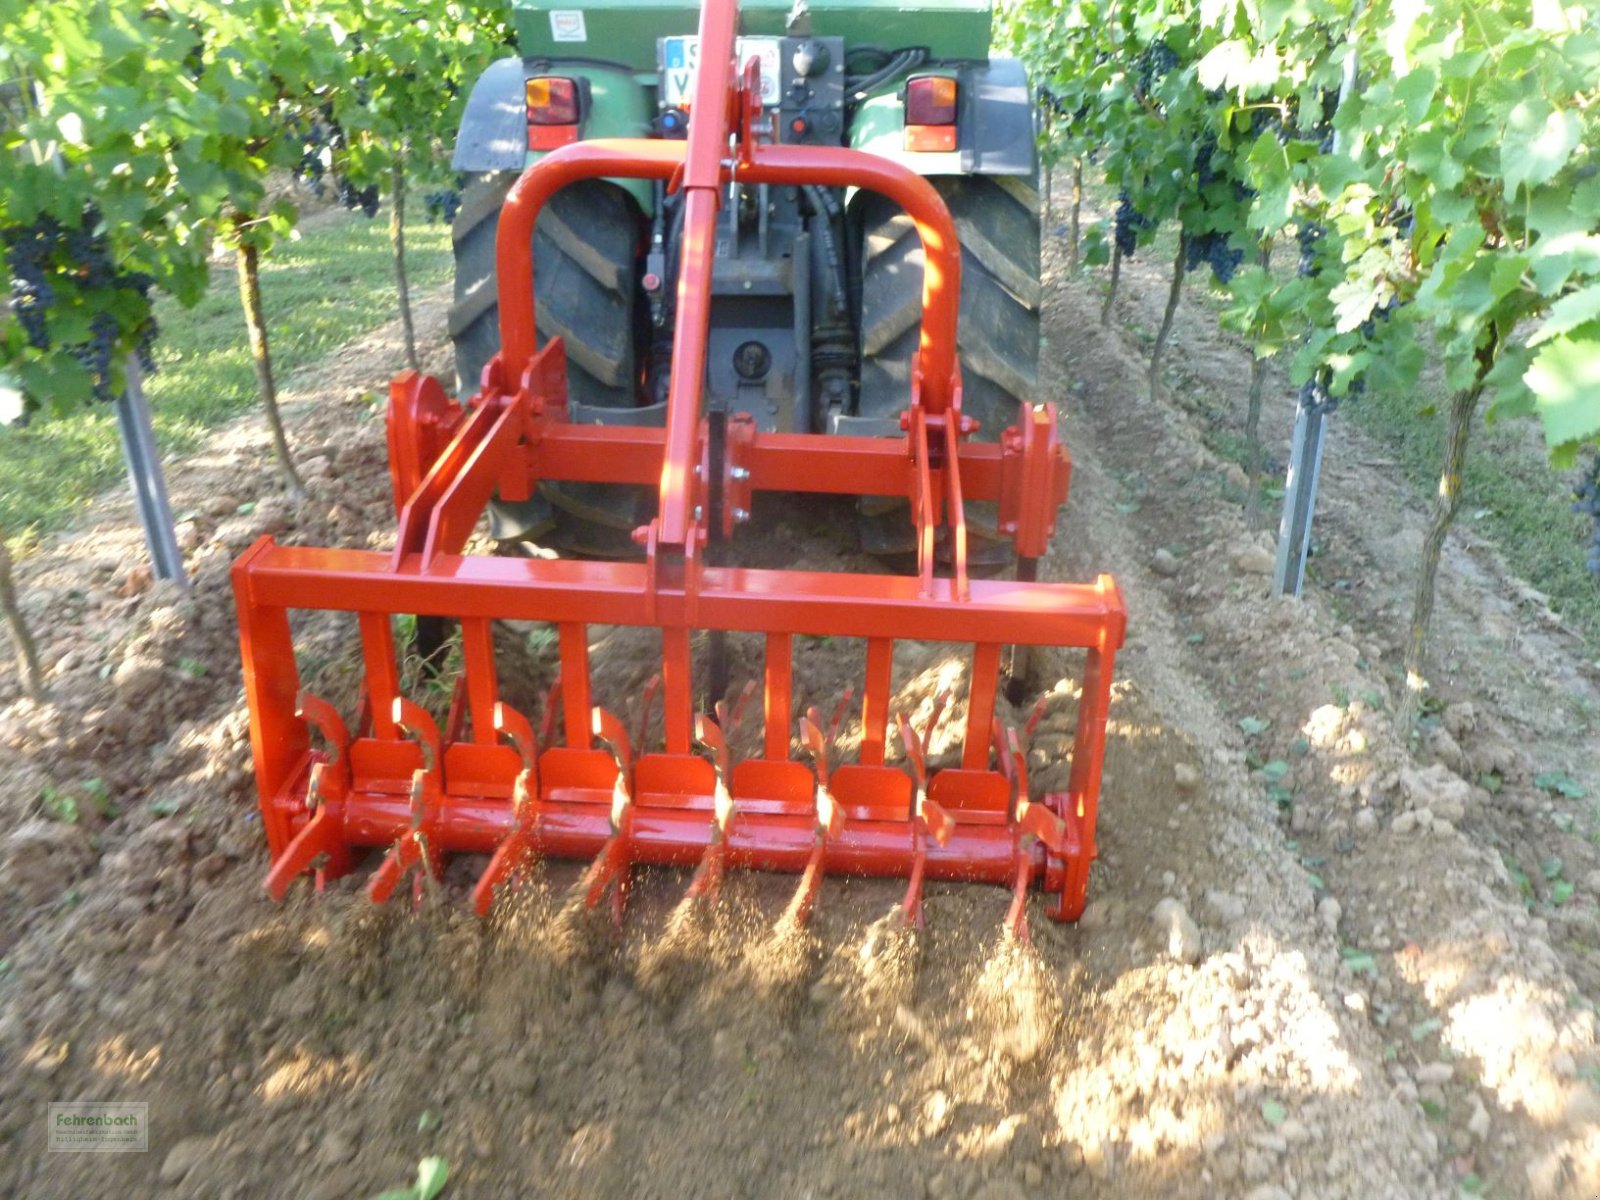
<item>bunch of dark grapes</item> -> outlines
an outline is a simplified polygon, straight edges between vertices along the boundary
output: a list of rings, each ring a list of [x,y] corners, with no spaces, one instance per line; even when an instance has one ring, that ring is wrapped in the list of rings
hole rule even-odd
[[[1592,521],[1591,538],[1586,557],[1587,568],[1592,573],[1600,577],[1600,451],[1590,459],[1586,473],[1579,481],[1574,490],[1574,500],[1571,511],[1590,517]]]
[[[1217,147],[1215,135],[1208,130],[1203,136],[1196,148],[1194,164],[1197,185],[1203,189],[1215,180],[1216,174],[1213,164],[1213,160]]]
[[[1178,65],[1178,57],[1163,40],[1158,39],[1143,50],[1135,61],[1135,94],[1142,98],[1148,97],[1156,86]]]
[[[1385,323],[1399,307],[1399,301],[1392,297],[1380,307],[1375,308],[1365,321],[1359,327],[1359,331],[1363,337],[1370,340],[1376,337],[1380,324]]]
[[[1326,233],[1320,225],[1307,223],[1300,226],[1296,235],[1300,250],[1298,274],[1303,277],[1315,274],[1318,248]]]
[[[49,331],[49,312],[59,304],[65,284],[69,293],[114,290],[132,291],[139,296],[148,315],[151,276],[120,270],[112,260],[106,237],[94,231],[100,217],[91,207],[78,224],[67,226],[45,213],[28,225],[14,225],[0,232],[10,276],[9,308],[34,350],[46,352],[55,347]],[[96,400],[112,399],[113,363],[123,331],[116,317],[103,305],[91,316],[89,338],[82,343],[58,347],[73,355],[91,375]],[[154,317],[147,315],[134,333],[134,349],[145,372],[156,370],[151,348],[159,330]]]
[[[427,193],[424,198],[425,208],[428,219],[437,223],[448,224],[452,223],[461,205],[461,193],[458,185],[450,188]]]
[[[320,197],[324,190],[324,180],[335,153],[345,147],[345,139],[342,128],[331,116],[324,113],[304,125],[298,116],[290,117],[284,126],[290,135],[300,137],[301,155],[294,170],[298,179]]]
[[[50,342],[47,327],[47,312],[56,304],[56,293],[50,282],[54,247],[60,230],[53,218],[42,217],[32,226],[15,226],[5,231],[4,237],[11,282],[10,311],[26,334],[30,346],[37,350],[49,350]]]
[[[358,210],[369,218],[376,217],[379,205],[379,188],[375,185],[357,189],[348,180],[341,178],[336,182],[336,191],[339,202],[347,209]]]
[[[1229,283],[1243,260],[1243,252],[1232,247],[1227,236],[1219,231],[1188,236],[1185,246],[1185,269],[1191,271],[1203,264],[1209,265],[1218,282],[1225,285]]]
[[[1154,227],[1155,222],[1135,209],[1126,191],[1119,194],[1118,204],[1114,217],[1114,232],[1115,244],[1123,258],[1131,258],[1136,250],[1139,231]]]

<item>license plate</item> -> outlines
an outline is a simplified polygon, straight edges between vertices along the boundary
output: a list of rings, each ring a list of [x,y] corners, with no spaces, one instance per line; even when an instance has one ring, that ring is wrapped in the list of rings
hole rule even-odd
[[[661,104],[668,106],[679,106],[689,103],[692,99],[699,59],[699,43],[697,35],[662,38]],[[740,69],[752,56],[760,59],[761,81],[761,99],[763,106],[776,106],[780,98],[780,72],[782,39],[774,37],[740,37],[736,43],[736,56]]]

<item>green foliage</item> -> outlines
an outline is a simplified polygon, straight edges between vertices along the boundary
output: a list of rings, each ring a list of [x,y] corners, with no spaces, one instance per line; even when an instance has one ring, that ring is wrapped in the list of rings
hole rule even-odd
[[[295,372],[393,318],[392,257],[385,232],[363,219],[322,221],[299,231],[263,264],[261,285],[267,310],[277,314],[275,364],[293,386]],[[220,272],[200,302],[186,311],[171,296],[156,297],[156,315],[164,332],[157,346],[158,372],[144,383],[162,456],[187,454],[202,444],[208,430],[243,413],[259,400],[255,375],[241,331],[236,283],[230,272]],[[16,536],[48,533],[86,510],[99,494],[125,477],[114,413],[105,405],[92,405],[55,420],[37,420],[24,427],[0,427],[0,528]],[[451,265],[448,229],[416,221],[407,226],[414,285],[430,289],[448,283]]]
[[[344,71],[318,94],[326,110],[344,132],[344,143],[335,156],[334,168],[357,186],[388,185],[394,165],[401,160],[422,183],[445,178],[453,139],[472,81],[489,65],[507,35],[501,5],[434,0],[418,5],[373,5],[363,0],[321,0],[318,9],[337,35],[346,58]]]
[[[405,144],[427,149],[419,160],[431,170],[451,139],[470,80],[505,40],[501,4],[421,0],[402,6],[328,0],[286,7],[281,0],[172,0],[148,7],[107,0],[62,0],[47,4],[7,3],[0,13],[0,232],[28,227],[43,217],[103,239],[117,270],[143,277],[187,307],[206,294],[213,240],[248,240],[263,250],[292,229],[296,215],[288,201],[268,202],[268,172],[294,166],[305,153],[304,129],[333,115],[350,131],[339,170],[366,183],[384,176]],[[91,398],[93,379],[74,349],[84,344],[96,315],[116,319],[112,372],[119,391],[123,360],[150,324],[152,299],[129,288],[89,284],[72,263],[60,263],[49,275],[48,346],[28,337],[18,321],[0,322],[0,385],[60,413]]]
[[[210,245],[220,219],[234,213],[262,214],[266,175],[289,152],[276,135],[284,113],[303,103],[308,82],[336,69],[335,49],[313,24],[295,22],[277,0],[179,0],[146,9],[104,0],[7,6],[0,13],[0,78],[15,85],[16,101],[4,117],[1,152],[8,167],[0,191],[0,227],[28,226],[43,216],[102,236],[118,269],[150,277],[155,286],[189,305],[205,293]],[[96,313],[110,313],[118,327],[114,372],[150,318],[149,301],[125,290],[89,287],[65,263],[49,280],[58,301],[49,312],[50,346],[32,345],[13,321],[0,328],[0,369],[56,411],[90,396],[86,368],[69,350],[84,341],[86,322]],[[293,214],[280,207],[264,219],[235,226],[251,236],[286,231]]]
[[[1337,395],[1363,379],[1399,391],[1412,391],[1425,360],[1420,333],[1430,329],[1452,391],[1482,386],[1492,394],[1491,416],[1538,414],[1556,462],[1569,462],[1578,444],[1600,434],[1600,30],[1592,4],[1556,5],[1528,0],[1443,0],[1425,7],[1328,0],[1239,4],[1221,0],[1143,0],[1115,6],[1096,0],[1018,0],[1006,10],[1001,32],[1049,86],[1056,114],[1049,131],[1057,153],[1089,156],[1144,217],[1179,222],[1186,236],[1221,231],[1239,248],[1318,231],[1303,277],[1286,289],[1255,267],[1235,275],[1224,320],[1266,356],[1296,344],[1295,381],[1326,371]],[[1165,73],[1149,71],[1151,51],[1159,46],[1176,60]],[[1214,144],[1206,183],[1196,156]],[[1347,66],[1353,85],[1339,100]]]

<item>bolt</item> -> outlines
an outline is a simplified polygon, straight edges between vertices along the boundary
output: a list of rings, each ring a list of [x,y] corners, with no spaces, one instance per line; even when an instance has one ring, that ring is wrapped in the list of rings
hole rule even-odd
[[[739,466],[734,466],[731,471],[731,476],[733,480],[741,482],[749,480],[751,476],[749,469]]]
[[[703,519],[703,509],[701,505],[696,505],[693,510],[693,518],[698,521]]]
[[[741,508],[735,508],[733,511],[733,518],[736,523],[742,523],[747,522],[750,518],[750,514],[748,510]]]

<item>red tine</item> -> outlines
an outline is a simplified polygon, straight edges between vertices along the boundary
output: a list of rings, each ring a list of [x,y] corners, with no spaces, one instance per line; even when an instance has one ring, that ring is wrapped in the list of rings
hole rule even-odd
[[[837,704],[828,725],[828,734],[830,746],[836,743],[838,733],[844,717],[850,709],[854,695],[854,687],[847,687]]]
[[[752,679],[746,683],[733,707],[730,720],[724,727],[730,737],[734,735],[740,727],[749,702],[757,690],[756,680]]]
[[[1001,722],[997,722],[992,730],[996,761],[1000,772],[1008,783],[1014,783],[1014,774],[1012,761],[1008,749],[1008,740],[1014,737],[1010,727]]]
[[[624,724],[618,717],[599,706],[591,708],[591,731],[593,735],[608,744],[621,774],[626,775],[632,768],[632,750]]]
[[[1003,927],[1005,937],[1026,946],[1032,944],[1027,917],[1027,891],[1032,875],[1032,864],[1026,856],[1020,856],[1019,860],[1012,898]]]
[[[347,727],[336,709],[326,701],[303,690],[297,694],[295,715],[310,724],[321,734],[328,749],[328,765],[338,765],[343,763],[350,738]]]
[[[822,730],[817,710],[814,706],[808,708],[806,714],[799,722],[799,730],[802,743],[809,750],[816,762],[819,779],[825,786],[828,774],[828,741]]]
[[[895,717],[908,758],[912,766],[913,777],[920,792],[925,786],[926,780],[925,753],[922,741],[903,712],[896,712]]]
[[[1024,741],[1030,742],[1045,712],[1051,697],[1050,692],[1039,697],[1024,727]]]
[[[649,720],[655,697],[662,683],[662,676],[658,673],[650,678],[645,687],[641,706],[636,727],[637,733],[633,744],[641,754],[648,747]]]
[[[1010,751],[1018,783],[1015,806],[1018,827],[1037,837],[1053,852],[1059,854],[1064,851],[1067,838],[1066,822],[1043,805],[1031,802],[1025,754],[1014,730],[1009,732]]]
[[[562,686],[562,679],[559,671],[546,693],[543,706],[543,714],[540,733],[540,745],[549,746],[554,744],[556,723],[561,711],[560,703]]]
[[[493,712],[493,721],[495,730],[513,744],[522,760],[525,771],[536,768],[539,744],[534,735],[530,722],[519,712],[503,702],[496,701]]]
[[[939,845],[946,845],[954,830],[954,821],[942,806],[927,797],[925,745],[903,712],[897,712],[896,719],[912,770],[915,787],[916,815]]]
[[[714,763],[720,777],[726,775],[729,765],[730,753],[726,737],[717,720],[704,714],[696,716],[696,738],[713,752]]]
[[[942,689],[935,696],[932,709],[923,742],[925,752],[932,745],[949,700],[949,693]]]
[[[1009,746],[1013,769],[1017,782],[1017,794],[1020,801],[1027,801],[1030,791],[1026,757],[1015,730],[1008,730]]]
[[[814,908],[825,869],[826,840],[819,837],[816,841],[795,893],[780,923],[797,927],[805,924]]]
[[[396,697],[393,703],[392,719],[395,724],[418,741],[424,751],[425,771],[434,773],[442,763],[442,738],[437,725],[431,715],[419,705],[403,697]]]
[[[448,744],[465,740],[467,726],[469,693],[467,676],[461,675],[457,680],[453,689],[444,729],[444,741]]]
[[[833,800],[828,785],[828,740],[818,723],[818,712],[813,705],[799,723],[801,740],[814,757],[817,776],[818,818],[824,822],[827,836],[837,836],[843,829],[843,815],[841,807]]]
[[[918,838],[911,872],[906,893],[901,906],[903,919],[906,926],[920,930],[924,928],[923,901],[923,891],[926,863],[926,851],[924,843]]]

